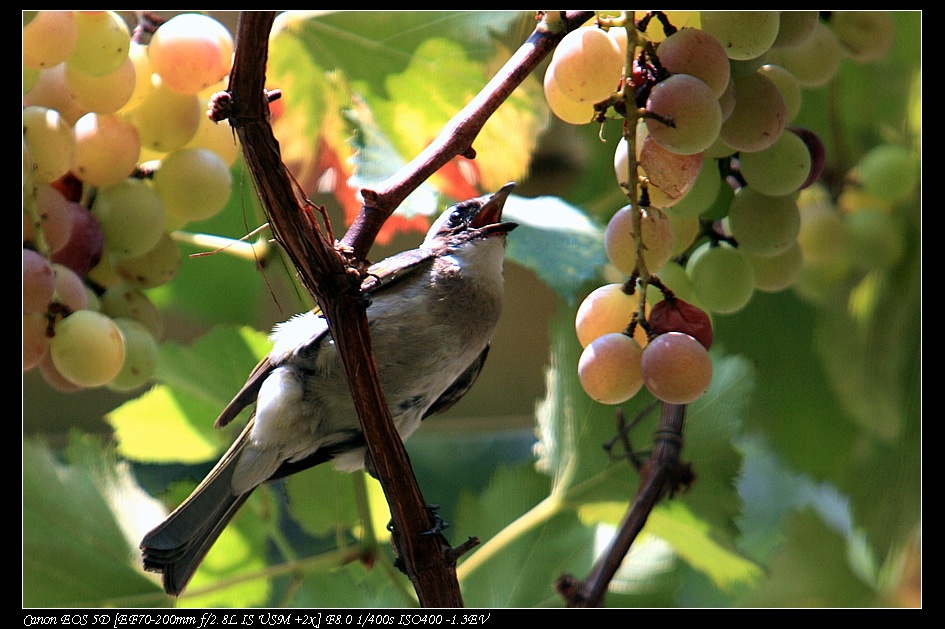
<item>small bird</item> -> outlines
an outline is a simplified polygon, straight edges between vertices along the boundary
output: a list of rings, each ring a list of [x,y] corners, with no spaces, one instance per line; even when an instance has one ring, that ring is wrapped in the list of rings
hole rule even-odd
[[[518,224],[502,220],[503,207],[515,184],[509,183],[497,192],[450,206],[432,225],[420,247],[390,257],[371,266],[360,288],[369,302],[367,311],[372,347],[385,397],[400,436],[407,438],[427,416],[447,410],[471,388],[484,364],[503,303],[503,264],[507,234]],[[339,471],[371,470],[364,439],[339,355],[324,317],[314,310],[296,316],[274,328],[272,349],[253,371],[244,386],[222,412],[214,425],[222,427],[255,402],[255,411],[238,438],[188,498],[141,541],[144,569],[162,574],[165,592],[179,596],[224,528],[257,486],[331,460]]]

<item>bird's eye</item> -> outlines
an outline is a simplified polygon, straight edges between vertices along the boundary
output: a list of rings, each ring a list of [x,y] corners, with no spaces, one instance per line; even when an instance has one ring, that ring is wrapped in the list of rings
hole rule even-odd
[[[458,209],[453,211],[450,215],[449,219],[449,223],[450,227],[457,227],[463,224],[464,220],[464,214]]]

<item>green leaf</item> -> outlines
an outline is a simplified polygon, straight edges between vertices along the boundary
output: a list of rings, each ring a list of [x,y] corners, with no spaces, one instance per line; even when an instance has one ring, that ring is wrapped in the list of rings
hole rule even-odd
[[[594,278],[606,262],[603,245],[603,230],[581,210],[556,197],[544,197],[528,198],[512,195],[507,202],[503,214],[503,219],[516,222],[520,225],[508,238],[507,253],[508,258],[531,269],[556,292],[571,302],[575,301],[581,288]]]
[[[23,439],[23,604],[27,607],[83,607],[136,606],[147,600],[158,602],[164,596],[155,582],[146,576],[140,566],[136,539],[130,539],[140,527],[136,522],[120,522],[117,514],[127,517],[155,514],[154,503],[137,488],[126,467],[117,462],[112,453],[104,453],[99,444],[73,442],[72,452],[75,462],[68,463],[58,460],[46,446],[38,440]]]

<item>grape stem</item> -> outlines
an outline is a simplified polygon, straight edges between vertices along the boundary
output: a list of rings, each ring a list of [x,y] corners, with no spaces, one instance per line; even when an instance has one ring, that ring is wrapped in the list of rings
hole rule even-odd
[[[601,556],[585,579],[579,580],[570,575],[562,575],[556,583],[556,589],[565,599],[569,607],[601,607],[608,586],[653,509],[666,496],[672,497],[674,493],[691,485],[695,478],[689,464],[681,461],[679,457],[683,444],[682,432],[687,406],[662,403],[660,421],[654,435],[654,446],[650,456],[640,467],[641,479],[636,493],[628,508],[608,549]]]

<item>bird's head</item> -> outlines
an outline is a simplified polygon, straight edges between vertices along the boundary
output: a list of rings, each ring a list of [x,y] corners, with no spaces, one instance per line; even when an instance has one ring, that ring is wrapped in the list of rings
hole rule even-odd
[[[454,247],[467,242],[484,239],[506,234],[516,227],[517,223],[502,220],[503,207],[515,184],[508,183],[495,193],[461,202],[446,209],[433,224],[428,232],[423,244],[426,248],[442,246]]]

